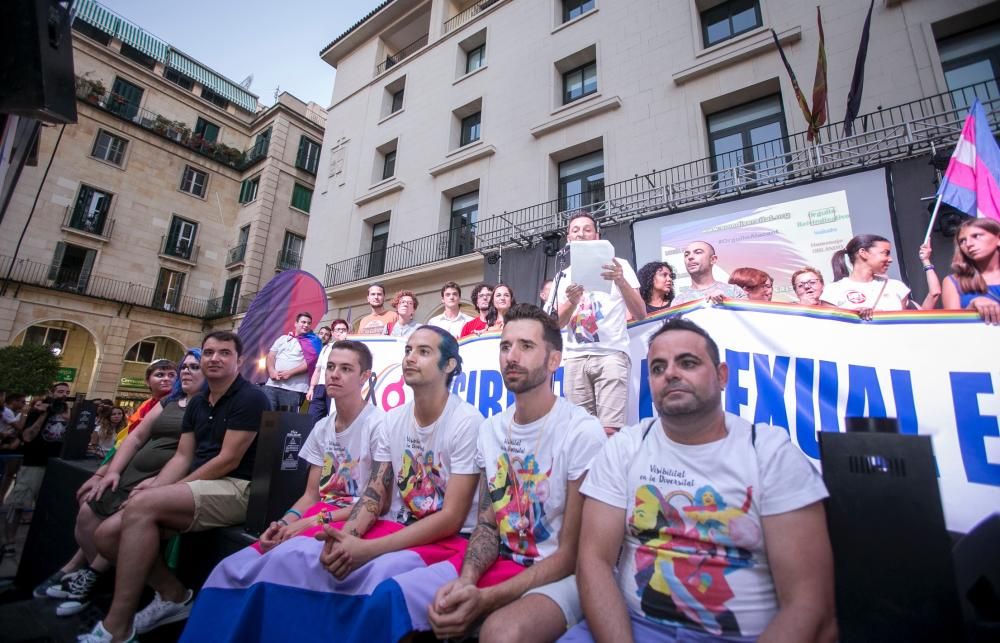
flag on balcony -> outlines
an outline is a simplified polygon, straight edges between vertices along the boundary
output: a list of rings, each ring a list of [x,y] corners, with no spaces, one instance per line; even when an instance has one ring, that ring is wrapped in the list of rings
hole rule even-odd
[[[844,134],[851,137],[853,129],[853,120],[857,117],[860,107],[864,81],[864,70],[867,54],[869,39],[871,19],[874,4],[874,0],[872,0],[863,27],[862,34],[848,97],[847,109],[844,124]]]
[[[942,201],[971,216],[984,217],[1000,221],[1000,152],[984,108],[977,99],[971,108],[937,193]]]
[[[824,37],[820,7],[817,5],[817,20],[819,32],[819,44],[817,64],[813,92],[813,105],[811,109],[807,100],[798,83],[797,78],[788,60],[775,31],[772,28],[771,33],[779,54],[788,74],[798,103],[808,125],[807,134],[807,141],[818,139],[819,129],[827,120],[827,66]]]

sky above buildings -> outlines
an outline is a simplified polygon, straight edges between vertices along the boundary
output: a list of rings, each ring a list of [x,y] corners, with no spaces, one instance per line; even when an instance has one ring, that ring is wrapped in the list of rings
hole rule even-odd
[[[237,83],[253,73],[251,89],[265,106],[273,104],[276,87],[289,92],[301,99],[328,107],[336,71],[319,58],[319,51],[374,8],[381,0],[173,0],[169,2],[145,0],[98,0],[101,4]]]

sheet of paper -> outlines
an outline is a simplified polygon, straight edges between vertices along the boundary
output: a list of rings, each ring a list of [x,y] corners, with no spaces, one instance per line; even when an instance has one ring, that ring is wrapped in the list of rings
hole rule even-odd
[[[614,249],[611,243],[605,240],[595,240],[593,241],[574,241],[571,245],[571,261],[572,281],[580,285],[587,291],[596,292],[610,293],[612,281],[603,278],[601,274],[604,270],[603,266],[612,263],[614,258]]]

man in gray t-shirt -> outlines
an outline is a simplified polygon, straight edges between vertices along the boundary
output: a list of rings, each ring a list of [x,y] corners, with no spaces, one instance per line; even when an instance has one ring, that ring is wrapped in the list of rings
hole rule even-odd
[[[688,245],[683,252],[685,267],[692,281],[691,285],[678,289],[672,302],[674,306],[698,299],[705,298],[714,303],[720,303],[724,298],[737,299],[746,299],[747,295],[740,287],[715,280],[713,269],[718,258],[712,245],[703,241],[695,241]]]

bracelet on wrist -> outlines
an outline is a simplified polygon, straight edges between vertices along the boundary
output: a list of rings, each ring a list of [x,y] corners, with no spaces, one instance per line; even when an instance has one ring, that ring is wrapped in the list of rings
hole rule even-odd
[[[288,526],[289,523],[283,518],[281,518],[276,521],[276,522],[284,526]]]
[[[284,515],[292,514],[296,516],[297,520],[302,518],[302,513],[297,510],[293,508],[291,508],[286,511]]]
[[[934,270],[935,266],[932,264],[925,264],[922,268],[926,271]]]

